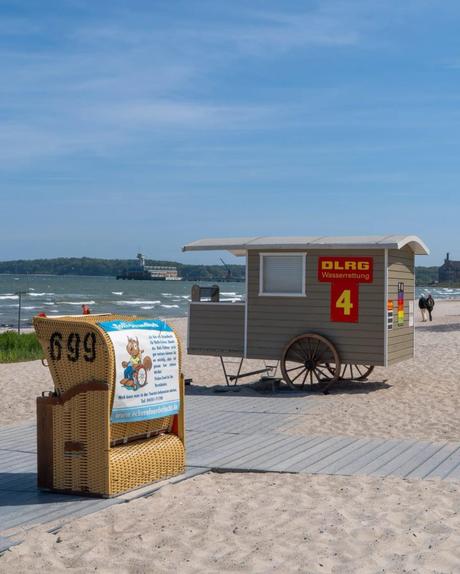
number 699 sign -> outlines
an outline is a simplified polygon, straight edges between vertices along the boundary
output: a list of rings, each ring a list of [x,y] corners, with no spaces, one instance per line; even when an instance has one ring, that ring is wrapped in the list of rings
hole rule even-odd
[[[52,361],[59,361],[65,356],[70,362],[76,362],[82,359],[87,362],[94,362],[96,358],[96,337],[93,332],[89,332],[82,336],[78,333],[70,333],[65,339],[61,332],[54,332],[51,336],[49,342],[49,347],[50,357]]]

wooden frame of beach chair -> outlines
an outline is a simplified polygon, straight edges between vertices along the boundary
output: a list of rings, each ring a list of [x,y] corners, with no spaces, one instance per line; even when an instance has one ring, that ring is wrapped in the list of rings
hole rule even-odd
[[[125,321],[136,320],[140,318],[115,315],[87,315],[50,318],[34,317],[34,327],[43,350],[54,382],[55,390],[37,398],[38,485],[40,489],[97,496],[110,497],[184,472],[185,464],[184,431],[184,376],[180,375],[180,410],[177,415],[131,423],[111,423],[110,418],[115,386],[115,358],[110,338],[97,322],[121,319]]]

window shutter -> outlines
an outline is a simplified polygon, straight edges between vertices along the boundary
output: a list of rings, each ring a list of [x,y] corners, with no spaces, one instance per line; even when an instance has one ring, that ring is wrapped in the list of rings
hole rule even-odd
[[[304,292],[304,286],[305,278],[303,275],[303,265],[304,255],[263,255],[263,267],[262,292],[266,294],[283,294],[302,295]]]

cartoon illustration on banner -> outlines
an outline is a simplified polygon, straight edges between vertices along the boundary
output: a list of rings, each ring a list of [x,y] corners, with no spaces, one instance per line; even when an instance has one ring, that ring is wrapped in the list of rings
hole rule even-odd
[[[138,337],[131,337],[127,336],[127,341],[126,350],[129,356],[129,361],[122,361],[122,366],[124,369],[124,377],[119,383],[126,388],[135,391],[139,388],[145,386],[147,383],[147,372],[151,370],[152,366],[152,359],[148,356],[141,358],[145,350],[141,350]]]
[[[114,398],[111,417],[111,422],[132,422],[157,418],[176,414],[180,407],[179,382],[179,351],[177,339],[172,329],[165,322],[158,320],[140,320],[127,322],[119,320],[99,323],[100,327],[106,331],[113,345],[115,356],[116,368]]]
[[[330,320],[334,322],[359,322],[359,283],[373,283],[373,257],[319,257],[318,264],[318,282],[331,282]]]

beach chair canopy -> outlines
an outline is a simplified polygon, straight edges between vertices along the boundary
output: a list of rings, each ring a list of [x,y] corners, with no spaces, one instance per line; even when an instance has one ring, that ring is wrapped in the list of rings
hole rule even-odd
[[[245,256],[249,250],[276,249],[335,249],[342,249],[346,250],[357,249],[401,249],[408,245],[415,255],[429,255],[429,249],[420,238],[414,235],[382,235],[380,236],[311,236],[277,237],[262,236],[254,237],[220,238],[201,239],[185,245],[182,251],[226,250],[237,256]]]

